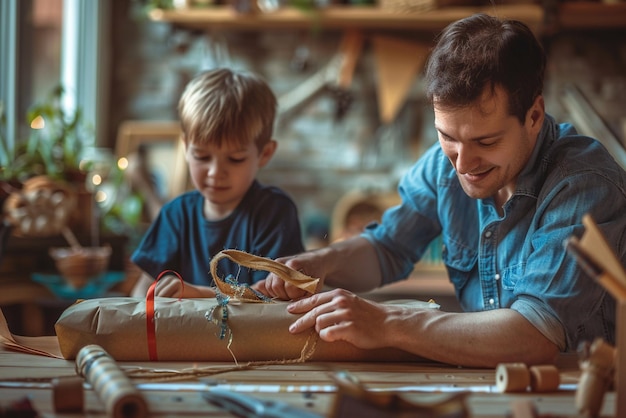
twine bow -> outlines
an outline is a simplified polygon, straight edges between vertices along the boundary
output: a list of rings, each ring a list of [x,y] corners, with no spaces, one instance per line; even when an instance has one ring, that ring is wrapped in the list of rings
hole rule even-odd
[[[275,261],[271,259],[253,255],[239,250],[223,250],[212,258],[210,265],[210,271],[218,289],[222,294],[234,297],[240,300],[250,302],[266,302],[265,299],[252,289],[244,285],[235,284],[220,278],[217,274],[217,264],[221,259],[226,258],[242,266],[259,270],[267,271],[275,274],[285,281],[311,294],[315,293],[319,282],[319,278],[313,278],[289,267],[286,265]]]

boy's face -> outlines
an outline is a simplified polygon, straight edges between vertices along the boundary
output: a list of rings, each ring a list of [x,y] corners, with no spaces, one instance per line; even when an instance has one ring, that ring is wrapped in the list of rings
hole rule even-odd
[[[468,196],[478,199],[493,197],[500,207],[507,201],[515,190],[518,175],[526,164],[532,153],[544,119],[543,97],[539,96],[527,114],[523,124],[515,117],[508,113],[508,98],[506,92],[497,86],[494,95],[485,94],[479,102],[471,106],[458,108],[434,107],[435,123],[442,149],[454,167],[461,185]]]
[[[276,148],[276,142],[272,140],[268,142],[262,150],[258,149],[255,143],[251,141],[246,147],[230,145],[234,141],[223,141],[223,146],[219,147],[211,144],[188,143],[186,149],[186,159],[188,163],[190,176],[195,188],[205,197],[205,214],[208,219],[221,219],[229,215],[237,206],[253,182],[259,169],[266,165],[271,158]]]

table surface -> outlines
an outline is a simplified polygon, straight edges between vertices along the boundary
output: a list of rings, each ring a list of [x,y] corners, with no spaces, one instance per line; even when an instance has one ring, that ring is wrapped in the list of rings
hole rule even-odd
[[[204,401],[201,393],[216,387],[239,391],[259,398],[279,400],[322,416],[330,416],[338,392],[332,373],[339,370],[346,371],[357,378],[372,393],[398,393],[408,401],[427,404],[447,399],[460,393],[466,393],[465,406],[471,418],[510,416],[513,403],[522,400],[531,401],[540,415],[564,417],[577,417],[575,402],[576,386],[581,375],[574,355],[562,355],[557,362],[560,371],[561,385],[556,393],[499,393],[495,385],[495,370],[462,368],[426,362],[406,363],[308,363],[260,365],[237,369],[234,364],[217,363],[161,362],[118,362],[119,366],[128,373],[139,370],[162,370],[206,372],[204,376],[171,381],[132,377],[134,382],[147,401],[151,416],[168,417],[200,416],[227,417],[232,415]],[[55,413],[52,399],[53,391],[50,378],[76,375],[75,362],[15,352],[0,348],[0,406],[5,408],[13,402],[28,397],[41,417],[69,417],[78,415]],[[85,415],[92,417],[107,416],[104,405],[89,385],[84,384]],[[613,417],[615,409],[615,392],[606,392],[600,417]]]

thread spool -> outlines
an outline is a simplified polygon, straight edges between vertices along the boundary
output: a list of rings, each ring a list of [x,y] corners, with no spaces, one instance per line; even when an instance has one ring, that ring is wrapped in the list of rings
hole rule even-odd
[[[53,401],[54,411],[58,413],[77,413],[83,411],[84,401],[83,378],[76,376],[70,376],[66,377],[55,378],[52,380],[53,396]]]
[[[496,369],[496,387],[501,392],[519,392],[526,391],[531,382],[530,373],[527,367],[524,363],[500,363]]]
[[[115,418],[143,418],[148,416],[148,410],[146,401],[130,380],[118,366],[115,361],[101,346],[91,344],[84,347],[78,352],[76,359],[76,366],[78,374],[84,377],[87,382],[92,386],[98,397],[104,404],[108,416]]]
[[[553,392],[559,390],[560,380],[560,374],[558,369],[553,365],[537,365],[529,367],[530,376],[531,380],[530,384],[532,392]]]
[[[581,355],[584,357],[580,362],[581,374],[575,397],[575,402],[578,412],[583,415],[589,417],[597,417],[599,412],[602,407],[605,393],[609,388],[613,380],[616,348],[601,339],[597,339],[589,346],[583,347]]]

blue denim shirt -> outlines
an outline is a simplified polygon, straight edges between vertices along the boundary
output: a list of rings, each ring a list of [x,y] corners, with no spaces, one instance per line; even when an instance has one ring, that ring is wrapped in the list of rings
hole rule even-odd
[[[580,342],[600,337],[611,343],[615,342],[615,301],[609,293],[581,270],[573,257],[564,249],[564,240],[573,235],[580,237],[584,231],[581,218],[588,212],[596,222],[621,261],[626,265],[626,174],[598,141],[581,135],[569,124],[558,124],[547,114],[545,121],[530,159],[518,178],[516,191],[504,206],[504,216],[499,216],[493,198],[473,199],[466,195],[451,164],[436,142],[404,176],[398,190],[403,203],[386,211],[380,224],[370,224],[363,234],[377,249],[384,284],[406,278],[423,255],[429,243],[440,234],[443,242],[442,258],[462,308],[467,312],[506,308],[515,309],[563,351],[576,350]]]

